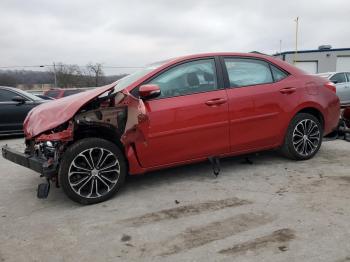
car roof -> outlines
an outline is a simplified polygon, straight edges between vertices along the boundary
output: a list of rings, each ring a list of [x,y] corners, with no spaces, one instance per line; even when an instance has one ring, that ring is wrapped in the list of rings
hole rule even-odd
[[[162,66],[159,68],[164,68],[169,66],[170,65],[181,62],[186,60],[195,59],[199,59],[208,57],[221,56],[225,57],[226,56],[232,56],[240,58],[251,58],[260,59],[271,62],[273,64],[277,65],[291,74],[296,75],[303,75],[306,73],[305,72],[298,68],[286,62],[279,58],[272,56],[254,52],[250,53],[234,52],[211,52],[207,53],[204,53],[196,54],[181,56],[174,58],[170,59]]]
[[[24,96],[31,100],[43,100],[40,98],[35,96],[35,95],[25,91],[18,88],[5,86],[0,86],[0,89],[8,90]]]
[[[327,75],[332,76],[338,73],[350,73],[350,72],[344,71],[341,71],[337,72],[326,72],[315,74],[318,75]]]
[[[209,53],[204,53],[196,54],[181,56],[164,60],[163,58],[163,63],[152,71],[137,80],[126,87],[127,91],[131,92],[130,91],[148,79],[163,71],[168,69],[177,64],[181,64],[182,62],[186,62],[192,60],[210,58],[219,56],[222,57],[226,57],[249,58],[260,59],[270,63],[275,66],[278,67],[292,75],[306,75],[307,73],[300,69],[286,62],[279,58],[271,56],[258,53],[251,53],[229,52],[211,52]],[[158,64],[160,62],[155,62],[157,63],[152,63],[147,66],[150,66],[154,64]]]

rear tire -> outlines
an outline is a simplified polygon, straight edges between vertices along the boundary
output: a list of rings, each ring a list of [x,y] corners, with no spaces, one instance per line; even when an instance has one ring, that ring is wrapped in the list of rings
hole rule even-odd
[[[295,160],[306,160],[311,158],[317,153],[320,148],[322,143],[323,133],[323,128],[319,120],[314,116],[310,114],[306,113],[298,113],[292,120],[289,125],[285,138],[284,143],[281,149],[282,154],[288,158]]]
[[[83,204],[95,204],[106,200],[112,197],[120,188],[124,182],[127,172],[127,168],[125,158],[121,150],[114,144],[109,141],[99,138],[86,138],[77,141],[66,150],[61,161],[59,171],[59,181],[65,194],[73,201]]]

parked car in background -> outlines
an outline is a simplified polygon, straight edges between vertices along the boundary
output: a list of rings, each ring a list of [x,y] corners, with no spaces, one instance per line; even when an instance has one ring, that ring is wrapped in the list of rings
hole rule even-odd
[[[19,134],[23,134],[23,122],[29,111],[36,106],[46,101],[34,95],[16,88],[0,86],[0,135]]]
[[[54,100],[54,98],[47,96],[43,94],[43,91],[39,90],[27,90],[25,91],[40,98],[46,100]]]
[[[57,99],[75,94],[88,90],[88,88],[56,88],[45,91],[44,91],[43,95],[56,99]]]
[[[54,98],[41,94],[36,94],[34,95],[44,100],[54,100]]]
[[[279,149],[286,157],[296,160],[306,160],[312,158],[320,149],[323,137],[337,128],[340,115],[339,99],[335,93],[335,85],[324,78],[307,74],[301,70],[283,61],[266,55],[238,53],[210,53],[176,58],[153,64],[112,84],[76,95],[48,102],[32,110],[25,120],[26,149],[24,154],[6,146],[2,148],[3,157],[18,164],[32,169],[40,173],[49,180],[57,181],[70,199],[85,204],[91,204],[107,200],[119,190],[128,174],[134,175],[154,170],[202,161],[210,159],[214,168],[218,158],[255,152],[270,149]],[[49,186],[44,184],[43,190],[37,190],[47,197]]]
[[[325,73],[317,74],[320,76],[328,79],[335,84],[336,88],[336,92],[340,100],[341,105],[345,107],[350,105],[350,72],[327,72],[329,73]]]

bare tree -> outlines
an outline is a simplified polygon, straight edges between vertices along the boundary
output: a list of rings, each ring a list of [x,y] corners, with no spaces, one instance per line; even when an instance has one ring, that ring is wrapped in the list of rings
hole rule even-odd
[[[55,68],[56,72],[57,81],[57,85],[64,88],[80,86],[80,83],[82,79],[82,74],[78,65],[69,65],[61,63],[57,63]]]
[[[102,68],[102,64],[100,63],[96,63],[94,64],[90,63],[86,66],[89,72],[90,71],[92,73],[94,80],[94,82],[95,86],[99,86],[103,82],[104,73]]]
[[[0,86],[16,86],[17,80],[16,82],[16,78],[8,73],[4,72],[1,72],[0,75]]]

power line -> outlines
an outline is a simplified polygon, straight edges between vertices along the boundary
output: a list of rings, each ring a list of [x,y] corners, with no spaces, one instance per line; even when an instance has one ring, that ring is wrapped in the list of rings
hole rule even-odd
[[[0,68],[4,69],[11,68],[40,68],[49,67],[53,67],[53,65],[17,65],[15,66],[0,66]],[[104,66],[102,65],[103,68],[108,68],[125,69],[135,69],[144,68],[144,66]],[[86,65],[77,65],[75,66],[82,67],[86,67]],[[61,64],[64,65],[71,65],[69,64]],[[59,63],[58,65],[60,65]]]

